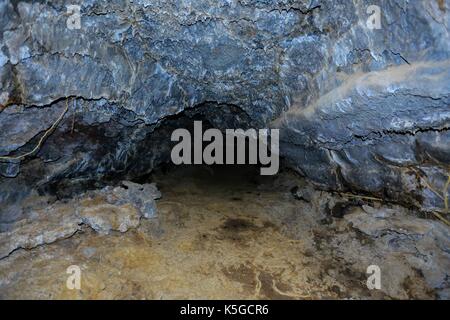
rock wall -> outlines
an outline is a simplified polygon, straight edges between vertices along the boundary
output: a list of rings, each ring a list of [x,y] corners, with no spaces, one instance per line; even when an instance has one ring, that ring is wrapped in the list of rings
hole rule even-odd
[[[298,102],[274,122],[281,129],[282,141],[281,150],[289,165],[324,188],[361,192],[429,210],[448,212],[448,200],[450,180],[450,73],[449,48],[450,40],[448,32],[450,23],[449,6],[445,1],[434,1],[393,2],[381,4],[382,26],[381,30],[370,30],[359,24],[354,24],[339,39],[328,42],[328,64],[316,78],[320,94],[318,98],[305,104]]]
[[[14,205],[34,188],[43,192],[50,188],[63,189],[61,184],[100,180],[108,176],[144,174],[164,160],[170,129],[193,117],[204,117],[218,127],[248,125],[262,127],[270,124],[282,128],[281,152],[289,165],[326,188],[362,191],[434,209],[443,207],[449,162],[448,134],[450,81],[448,72],[450,7],[446,0],[383,1],[267,0],[56,1],[24,1],[0,0],[0,200],[9,218],[20,215],[20,209],[13,210]],[[380,7],[381,29],[367,28],[370,4]],[[68,12],[67,5],[80,5],[80,29],[69,27],[73,14]],[[438,195],[424,184],[436,185]]]

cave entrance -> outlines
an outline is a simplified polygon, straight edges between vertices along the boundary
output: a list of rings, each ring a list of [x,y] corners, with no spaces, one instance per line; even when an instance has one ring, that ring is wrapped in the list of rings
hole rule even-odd
[[[150,171],[140,175],[135,171],[131,180],[141,183],[151,181],[157,181],[161,188],[167,187],[174,181],[165,181],[163,177],[172,178],[177,177],[184,182],[189,180],[193,183],[208,185],[215,189],[226,188],[246,187],[255,186],[262,181],[271,181],[274,177],[261,175],[262,169],[268,167],[273,163],[261,164],[259,153],[261,146],[258,139],[256,145],[258,154],[256,163],[250,164],[250,153],[256,150],[251,146],[249,137],[244,138],[243,148],[239,149],[238,144],[233,146],[234,164],[227,163],[226,156],[226,130],[239,130],[246,131],[253,128],[257,134],[261,124],[253,120],[245,110],[235,105],[206,102],[173,116],[168,117],[158,124],[157,128],[145,139],[149,143],[160,146],[158,160],[154,168]],[[170,139],[173,132],[178,129],[185,129],[193,138],[196,130],[195,124],[200,122],[202,126],[202,135],[209,129],[219,129],[224,136],[223,163],[219,164],[194,164],[194,156],[195,150],[194,141],[190,144],[191,164],[174,164],[171,158],[171,151],[179,142]],[[271,138],[266,141],[269,146],[267,153],[268,158],[272,159],[270,148]],[[238,152],[244,153],[245,163],[239,162]],[[210,142],[202,140],[200,149],[204,150]],[[238,142],[237,138],[233,141]]]
[[[178,129],[185,129],[194,137],[194,123],[201,121],[204,132],[209,129],[219,129],[224,135],[227,129],[235,130],[240,129],[244,131],[251,129],[259,130],[262,125],[256,121],[242,108],[238,106],[213,102],[206,102],[173,115],[169,116],[152,125],[147,125],[137,122],[112,132],[111,126],[115,129],[117,125],[112,126],[110,122],[93,127],[84,128],[73,138],[85,140],[87,145],[92,140],[100,149],[95,150],[83,159],[83,165],[75,164],[73,169],[66,170],[68,174],[61,175],[48,183],[39,187],[40,194],[47,194],[56,195],[57,199],[71,198],[88,190],[99,189],[109,185],[118,185],[124,180],[144,182],[150,179],[155,171],[160,174],[174,171],[178,174],[182,174],[184,179],[189,179],[189,173],[194,180],[211,178],[215,183],[226,183],[231,179],[235,179],[238,184],[248,180],[254,181],[263,166],[259,161],[253,165],[232,165],[228,164],[212,165],[199,164],[183,165],[178,168],[172,163],[171,152],[177,142],[171,140],[172,133]],[[250,153],[248,139],[246,139],[245,148],[245,158],[248,163]],[[59,139],[59,133],[55,133],[56,137],[52,137],[47,143],[51,144]],[[112,121],[117,124],[124,121],[118,116]],[[202,141],[202,150],[209,143]],[[191,144],[191,154],[194,155],[194,144]],[[237,145],[234,149],[234,155],[237,160]],[[143,137],[134,140],[139,135]]]
[[[220,192],[222,189],[235,190],[251,189],[256,190],[261,183],[266,183],[274,179],[273,177],[263,176],[260,175],[260,165],[176,165],[169,163],[165,163],[156,168],[152,173],[135,180],[135,182],[142,183],[151,181],[157,183],[158,187],[163,193],[177,184],[184,184],[188,190],[190,184],[206,189],[204,190]]]

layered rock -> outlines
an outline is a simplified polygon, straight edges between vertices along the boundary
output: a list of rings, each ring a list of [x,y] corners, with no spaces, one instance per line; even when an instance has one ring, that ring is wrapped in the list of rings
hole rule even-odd
[[[22,208],[14,206],[35,187],[41,192],[65,193],[65,186],[93,184],[107,178],[130,178],[148,173],[158,164],[167,160],[168,132],[195,117],[203,117],[218,127],[251,125],[261,127],[280,117],[289,120],[276,122],[282,129],[283,142],[281,151],[290,165],[325,187],[369,192],[433,209],[444,206],[445,169],[448,165],[448,61],[450,53],[448,4],[444,1],[370,1],[264,0],[102,1],[21,1],[1,0],[0,5],[0,147],[0,199],[4,211],[1,216],[20,217]],[[79,5],[81,9],[80,29],[68,28],[67,5]],[[367,26],[369,5],[379,5],[382,29],[372,29]],[[439,188],[439,196],[423,186],[418,175]],[[40,140],[62,116],[55,130],[41,145]],[[395,148],[402,148],[400,160],[395,153]],[[388,78],[379,83],[375,80],[378,76]],[[33,150],[28,157],[19,158]]]
[[[450,61],[420,63],[389,68],[383,71],[352,75],[340,86],[306,108],[299,108],[286,113],[278,123],[282,130],[282,150],[290,165],[326,188],[358,191],[432,210],[446,210],[444,201],[448,194],[448,182],[450,178],[450,130]]]
[[[86,226],[101,234],[108,234],[113,231],[124,232],[132,228],[139,226],[141,218],[151,219],[156,216],[156,205],[155,200],[162,196],[154,184],[147,184],[141,185],[126,181],[119,186],[114,188],[109,187],[99,190],[88,192],[68,201],[57,201],[53,203],[52,199],[45,197],[33,196],[27,199],[22,205],[24,218],[19,221],[4,222],[0,224],[0,259],[4,258],[17,249],[31,249],[44,244],[49,244],[61,239],[69,238]]]

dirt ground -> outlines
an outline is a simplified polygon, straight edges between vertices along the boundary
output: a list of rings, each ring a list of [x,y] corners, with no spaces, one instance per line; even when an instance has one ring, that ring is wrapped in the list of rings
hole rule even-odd
[[[142,219],[139,226],[124,233],[116,232],[102,236],[87,226],[67,238],[26,250],[19,249],[0,260],[0,299],[278,299],[374,299],[445,298],[448,293],[449,252],[439,244],[449,235],[442,223],[414,216],[406,209],[390,205],[359,201],[345,208],[344,213],[329,212],[330,203],[338,203],[342,198],[314,189],[306,200],[294,195],[296,188],[305,188],[306,182],[291,173],[282,173],[276,178],[262,179],[246,169],[241,173],[213,170],[201,167],[193,167],[157,173],[149,179],[156,183],[163,196],[157,203],[157,218]],[[378,265],[381,271],[381,290],[369,290],[366,283],[369,276],[366,272],[369,265]],[[81,289],[70,290],[66,284],[68,277],[67,268],[72,265],[80,266],[81,274]],[[410,216],[418,223],[401,225]],[[367,217],[383,225],[360,219]]]

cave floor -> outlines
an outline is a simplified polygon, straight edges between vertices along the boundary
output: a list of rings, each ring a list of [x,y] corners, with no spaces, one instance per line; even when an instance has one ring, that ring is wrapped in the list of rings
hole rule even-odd
[[[108,235],[100,235],[87,226],[67,238],[27,250],[19,249],[0,260],[0,298],[6,299],[263,299],[420,298],[436,298],[437,290],[428,279],[437,279],[448,265],[447,256],[436,262],[438,271],[431,271],[417,259],[417,249],[424,255],[423,246],[419,248],[408,239],[400,245],[390,245],[383,236],[371,236],[355,228],[355,221],[327,216],[321,208],[333,195],[315,190],[309,202],[296,199],[291,192],[292,186],[304,183],[300,178],[285,173],[269,181],[252,176],[221,174],[201,168],[158,173],[153,176],[163,196],[157,203],[158,213],[156,219],[142,219],[139,226],[124,233],[114,232]],[[366,285],[368,265],[379,265],[382,271],[382,290],[369,290]],[[66,271],[72,264],[81,268],[81,290],[69,290],[65,284],[69,276]],[[423,232],[416,226],[401,226],[403,232]],[[365,214],[359,206],[350,216]],[[438,250],[433,242],[429,250],[435,254]],[[374,205],[373,210],[383,211],[384,206]],[[439,290],[447,293],[444,282]],[[428,224],[429,220],[414,218]],[[396,211],[390,207],[387,212]]]

